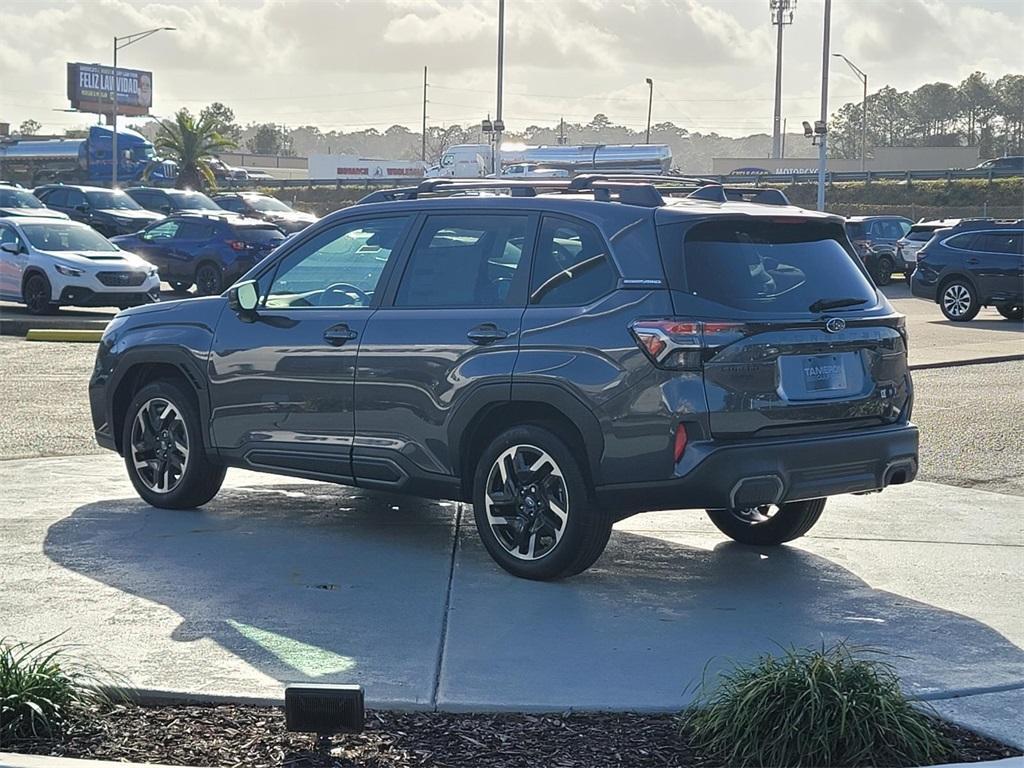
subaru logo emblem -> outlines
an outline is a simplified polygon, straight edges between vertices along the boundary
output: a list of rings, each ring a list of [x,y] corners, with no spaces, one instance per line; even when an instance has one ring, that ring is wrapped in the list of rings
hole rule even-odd
[[[846,323],[844,319],[840,318],[829,318],[826,322],[826,330],[831,333],[836,333],[842,331],[846,328]]]

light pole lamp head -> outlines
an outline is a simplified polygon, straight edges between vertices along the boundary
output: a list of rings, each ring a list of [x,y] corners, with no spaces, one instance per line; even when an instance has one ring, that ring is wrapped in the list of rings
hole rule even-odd
[[[648,86],[653,86],[653,82],[652,78],[649,77],[645,79],[646,84],[650,85]]]

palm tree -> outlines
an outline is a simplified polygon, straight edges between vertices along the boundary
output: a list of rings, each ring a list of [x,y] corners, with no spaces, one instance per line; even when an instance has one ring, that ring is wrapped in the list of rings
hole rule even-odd
[[[204,188],[215,183],[214,175],[206,159],[218,151],[238,147],[233,140],[220,134],[217,130],[218,125],[212,115],[202,115],[197,119],[184,107],[176,113],[173,120],[161,120],[154,144],[157,150],[178,163],[177,188]]]

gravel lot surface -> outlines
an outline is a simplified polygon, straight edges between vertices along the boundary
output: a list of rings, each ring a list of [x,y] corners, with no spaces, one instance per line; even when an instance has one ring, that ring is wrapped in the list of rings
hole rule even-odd
[[[914,374],[916,393],[914,419],[921,427],[922,441],[921,455],[922,467],[919,479],[1024,496],[1024,360],[919,371]],[[28,342],[12,337],[0,337],[0,459],[82,454],[103,452],[93,441],[86,387],[95,356],[94,344]]]

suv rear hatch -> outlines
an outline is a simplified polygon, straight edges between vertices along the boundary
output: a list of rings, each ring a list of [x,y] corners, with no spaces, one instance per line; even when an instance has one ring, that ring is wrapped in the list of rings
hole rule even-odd
[[[911,388],[907,366],[904,318],[894,312],[849,251],[842,223],[827,218],[759,217],[718,218],[691,226],[669,224],[658,229],[677,319],[687,319],[694,327],[673,329],[682,348],[699,345],[699,366],[703,369],[711,433],[718,439],[837,431],[892,423],[908,416]]]

